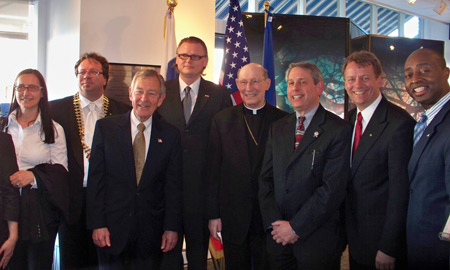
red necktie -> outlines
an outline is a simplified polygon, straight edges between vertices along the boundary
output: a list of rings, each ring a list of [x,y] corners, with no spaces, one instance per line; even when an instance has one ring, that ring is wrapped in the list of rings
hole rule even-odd
[[[362,115],[360,111],[357,116],[357,121],[355,127],[355,133],[353,143],[352,154],[352,158],[358,146],[361,139],[362,133]]]
[[[295,144],[294,148],[297,149],[301,140],[302,140],[304,133],[305,129],[304,124],[304,122],[306,118],[304,116],[300,116],[302,117],[299,117],[299,122],[296,129],[295,138]]]

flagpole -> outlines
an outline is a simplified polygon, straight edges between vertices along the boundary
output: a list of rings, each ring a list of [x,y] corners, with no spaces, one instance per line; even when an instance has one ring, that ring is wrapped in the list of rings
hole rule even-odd
[[[178,75],[175,68],[176,54],[176,48],[175,25],[175,21],[174,10],[178,3],[178,0],[167,0],[167,6],[168,6],[164,20],[164,31],[163,29],[164,47],[163,60],[161,66],[160,72],[163,77],[167,80],[175,79]]]
[[[265,10],[270,11],[269,8],[270,10],[270,3],[269,1],[265,1],[264,4],[264,6]],[[268,13],[266,12],[264,12],[264,27],[266,27]]]

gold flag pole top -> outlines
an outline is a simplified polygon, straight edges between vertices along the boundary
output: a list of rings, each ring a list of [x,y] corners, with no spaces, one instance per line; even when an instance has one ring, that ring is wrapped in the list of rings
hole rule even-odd
[[[264,6],[265,10],[269,11],[270,6],[270,2],[269,1],[265,1],[264,4]],[[267,17],[268,13],[266,12],[264,12],[264,27],[266,27]]]
[[[167,0],[167,4],[168,8],[170,11],[170,15],[173,15],[174,13],[174,9],[177,5],[178,4],[178,0]],[[165,37],[166,21],[166,15],[164,18],[163,33],[163,37],[165,41]]]

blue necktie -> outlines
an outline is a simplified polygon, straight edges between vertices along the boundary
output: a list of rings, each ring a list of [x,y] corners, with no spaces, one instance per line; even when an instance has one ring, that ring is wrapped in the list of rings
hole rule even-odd
[[[414,146],[415,146],[421,137],[423,133],[427,126],[427,117],[425,113],[423,113],[420,119],[416,124],[414,130]]]

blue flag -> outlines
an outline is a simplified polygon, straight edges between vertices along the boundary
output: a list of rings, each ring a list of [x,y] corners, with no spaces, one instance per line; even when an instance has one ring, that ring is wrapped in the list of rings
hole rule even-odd
[[[274,62],[273,47],[272,28],[272,24],[273,14],[266,10],[264,11],[267,12],[267,18],[264,35],[264,41],[263,52],[264,50],[263,59],[263,64],[264,68],[268,70],[268,78],[272,81],[269,90],[265,92],[265,97],[268,103],[272,105],[272,106],[276,106],[276,100],[275,89],[276,81],[275,83]]]
[[[225,37],[225,54],[222,68],[223,72],[223,76],[222,85],[229,90],[235,104],[239,104],[243,102],[241,98],[235,82],[237,76],[237,71],[243,66],[250,63],[250,57],[246,39],[240,6],[238,0],[230,0],[229,14],[227,22]]]

